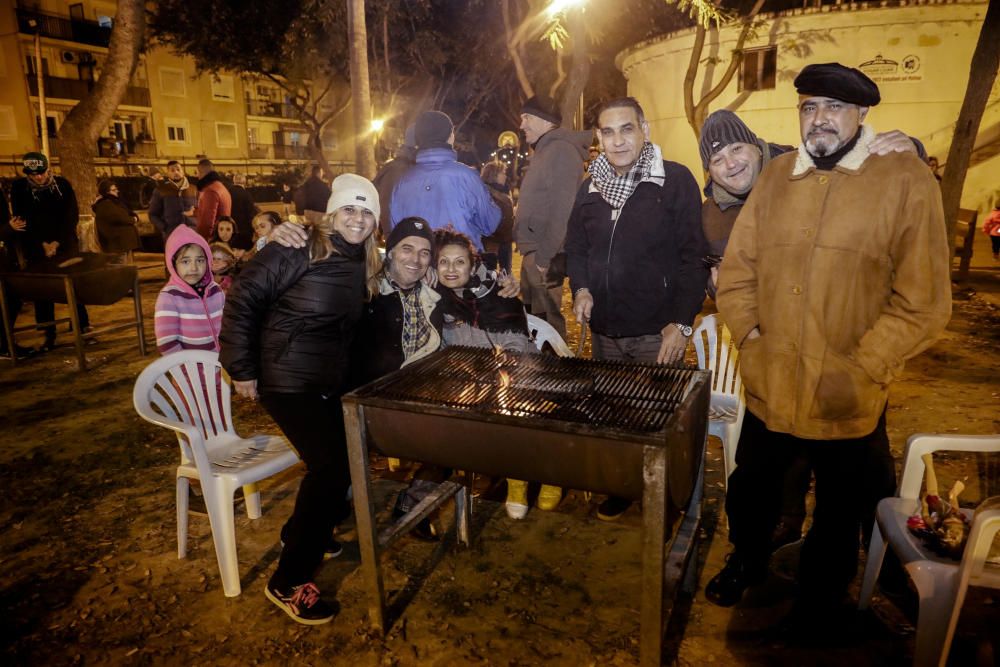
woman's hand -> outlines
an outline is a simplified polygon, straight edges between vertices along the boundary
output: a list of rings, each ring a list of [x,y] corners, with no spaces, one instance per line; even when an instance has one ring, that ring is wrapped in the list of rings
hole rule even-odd
[[[257,388],[257,379],[243,381],[237,380],[233,380],[234,388],[239,396],[255,401],[258,397]]]
[[[498,285],[501,287],[498,293],[501,297],[508,298],[515,298],[519,296],[520,292],[520,285],[518,280],[504,270],[498,274]]]

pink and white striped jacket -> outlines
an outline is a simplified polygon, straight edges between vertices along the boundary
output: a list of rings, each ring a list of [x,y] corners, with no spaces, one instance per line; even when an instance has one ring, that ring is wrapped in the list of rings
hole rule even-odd
[[[155,308],[155,333],[158,350],[164,355],[186,349],[219,351],[219,333],[226,294],[214,280],[211,268],[211,251],[207,242],[194,230],[186,225],[179,225],[166,240],[165,259],[170,278],[159,293]],[[208,265],[204,276],[196,288],[185,282],[176,272],[173,258],[184,245],[196,243],[204,250]]]

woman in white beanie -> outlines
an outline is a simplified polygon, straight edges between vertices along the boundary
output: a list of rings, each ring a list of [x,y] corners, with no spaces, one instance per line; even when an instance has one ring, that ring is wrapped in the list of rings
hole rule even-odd
[[[336,613],[336,603],[322,601],[312,578],[324,558],[339,555],[341,548],[332,538],[333,529],[352,511],[346,497],[350,481],[340,397],[348,387],[349,349],[366,300],[377,292],[376,275],[381,267],[374,230],[380,213],[378,193],[370,181],[353,174],[343,174],[334,181],[325,217],[311,227],[306,248],[290,248],[274,243],[266,245],[244,268],[228,294],[223,316],[220,359],[241,396],[260,400],[299,454],[306,466],[293,513],[281,530],[283,548],[277,569],[264,589],[267,597],[297,622],[312,625],[329,622]]]

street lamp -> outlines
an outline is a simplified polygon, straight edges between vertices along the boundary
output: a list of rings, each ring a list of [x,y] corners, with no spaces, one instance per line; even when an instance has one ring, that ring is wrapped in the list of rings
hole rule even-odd
[[[585,0],[553,0],[546,9],[546,11],[550,16],[554,16],[574,7],[584,4]]]
[[[370,127],[371,131],[377,135],[383,130],[385,122],[383,119],[372,119]]]

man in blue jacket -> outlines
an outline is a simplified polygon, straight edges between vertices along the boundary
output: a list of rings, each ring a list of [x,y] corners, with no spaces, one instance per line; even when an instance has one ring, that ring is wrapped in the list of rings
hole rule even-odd
[[[392,227],[407,217],[420,217],[428,221],[433,229],[450,227],[470,237],[479,251],[483,250],[481,237],[489,236],[496,230],[502,215],[476,171],[457,161],[457,155],[453,148],[454,130],[451,119],[440,111],[425,111],[416,120],[415,134],[418,150],[415,164],[400,180],[393,193],[390,206]]]

